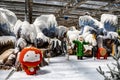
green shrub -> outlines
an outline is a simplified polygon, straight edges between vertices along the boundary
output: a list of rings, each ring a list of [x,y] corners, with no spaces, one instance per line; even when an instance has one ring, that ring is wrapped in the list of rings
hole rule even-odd
[[[120,37],[120,29],[118,31],[117,29],[117,33],[119,34]]]

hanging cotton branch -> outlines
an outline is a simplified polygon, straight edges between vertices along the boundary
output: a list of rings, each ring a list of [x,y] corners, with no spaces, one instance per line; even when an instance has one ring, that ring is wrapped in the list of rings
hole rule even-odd
[[[120,80],[120,64],[119,60],[120,56],[120,53],[117,54],[116,53],[113,57],[112,55],[113,59],[117,62],[115,63],[111,63],[115,66],[112,68],[107,64],[107,66],[109,70],[109,71],[106,72],[102,70],[100,66],[99,65],[99,69],[98,67],[97,70],[104,78],[104,80]],[[110,75],[111,76],[107,76],[106,73],[109,73]]]

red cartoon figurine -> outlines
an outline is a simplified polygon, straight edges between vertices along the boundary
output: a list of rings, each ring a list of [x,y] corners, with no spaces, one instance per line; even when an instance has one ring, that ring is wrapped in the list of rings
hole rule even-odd
[[[42,60],[42,54],[40,50],[34,47],[27,47],[29,48],[24,48],[20,53],[19,60],[23,69],[26,73],[26,74],[31,75],[37,74],[36,73],[37,69],[38,71],[38,66]]]
[[[98,48],[97,57],[96,55],[97,59],[100,59],[100,57],[104,57],[104,59],[107,59],[107,55],[108,57],[107,52],[105,48]]]

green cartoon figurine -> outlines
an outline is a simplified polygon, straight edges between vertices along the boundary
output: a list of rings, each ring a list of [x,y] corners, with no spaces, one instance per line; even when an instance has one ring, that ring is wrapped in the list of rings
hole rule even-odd
[[[90,44],[88,42],[84,42],[84,40],[82,36],[81,37],[80,35],[79,40],[74,40],[73,43],[75,43],[77,46],[77,59],[81,59],[82,61],[84,54],[84,45]]]

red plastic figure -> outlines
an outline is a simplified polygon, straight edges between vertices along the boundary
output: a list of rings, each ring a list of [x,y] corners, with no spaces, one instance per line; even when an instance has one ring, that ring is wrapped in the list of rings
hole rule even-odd
[[[29,48],[24,48],[20,53],[19,60],[23,69],[26,73],[26,74],[31,75],[37,74],[36,73],[37,69],[38,71],[38,66],[42,60],[42,54],[40,50],[34,47],[27,47]]]
[[[96,56],[98,60],[99,59],[101,58],[99,57],[104,57],[104,59],[107,59],[108,54],[107,53],[106,49],[104,48],[98,48],[98,51]]]

